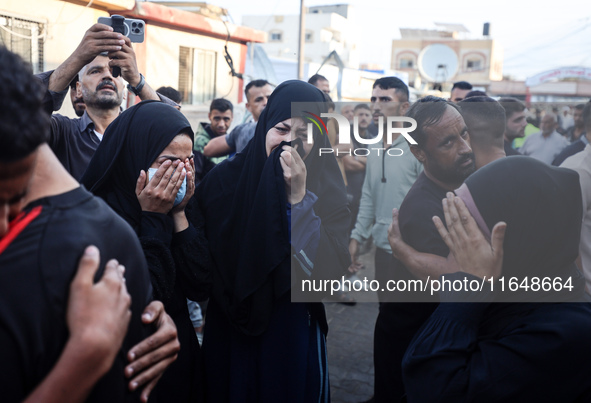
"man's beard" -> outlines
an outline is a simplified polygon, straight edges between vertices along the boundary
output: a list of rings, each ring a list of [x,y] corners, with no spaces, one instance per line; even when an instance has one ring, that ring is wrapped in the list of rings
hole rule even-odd
[[[122,99],[117,99],[109,97],[98,97],[91,103],[87,102],[87,105],[90,105],[96,107],[94,108],[102,109],[106,110],[115,108],[120,106],[122,101]]]
[[[84,112],[86,108],[82,108],[75,106],[74,109],[77,116],[79,117],[83,116]]]
[[[116,108],[121,106],[123,96],[116,92],[117,88],[113,82],[107,81],[102,81],[97,87],[95,91],[91,93],[88,91],[83,89],[83,98],[87,106],[94,107],[98,109],[107,110]],[[107,86],[112,86],[115,90],[112,95],[99,95],[100,90]]]
[[[517,138],[521,138],[524,137],[524,133],[517,133],[507,132],[506,135],[507,139],[511,142]]]
[[[83,98],[77,98],[72,101],[72,105],[75,112],[78,117],[81,117],[84,113],[86,106],[84,102],[83,103]]]
[[[438,164],[432,162],[429,167],[432,174],[440,181],[447,184],[456,184],[464,182],[476,169],[475,164],[475,158],[473,153],[466,154],[459,158],[454,164],[454,166],[448,169],[442,167]],[[461,165],[469,159],[473,160],[471,165],[463,167]]]

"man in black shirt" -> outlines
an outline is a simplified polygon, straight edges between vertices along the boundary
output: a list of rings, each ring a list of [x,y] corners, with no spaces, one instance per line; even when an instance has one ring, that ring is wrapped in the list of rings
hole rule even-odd
[[[42,89],[22,60],[4,48],[0,48],[0,80],[4,83],[0,90],[0,278],[0,365],[4,370],[0,379],[3,402],[21,402],[29,395],[28,401],[69,402],[90,401],[137,401],[141,384],[149,383],[141,393],[143,402],[163,371],[174,359],[179,347],[175,327],[158,302],[151,303],[142,314],[143,307],[151,300],[151,284],[142,250],[133,230],[104,203],[90,194],[69,175],[46,144],[46,130],[38,130],[48,126],[49,118],[42,110]],[[98,245],[105,258],[115,257],[128,266],[127,274],[116,261],[110,261],[98,274],[99,281],[93,285],[93,276],[98,266],[98,249],[86,247],[91,244]],[[79,274],[72,281],[79,256],[83,256]],[[155,323],[158,331],[142,342],[153,330],[146,326]],[[124,375],[135,377],[129,384]],[[131,306],[127,289],[132,297]]]
[[[73,119],[60,115],[52,115],[50,135],[48,143],[58,158],[76,180],[80,179],[100,142],[107,127],[119,114],[123,98],[124,80],[128,83],[128,89],[143,100],[151,99],[164,101],[173,105],[177,105],[165,97],[161,97],[145,82],[145,78],[139,73],[134,52],[129,38],[112,31],[112,27],[102,24],[95,24],[87,31],[78,47],[55,71],[44,73],[38,76],[47,85],[47,92],[44,101],[44,107],[48,113],[59,110],[71,81],[78,75],[77,92],[86,105],[86,111],[81,118]],[[112,71],[115,66],[120,67],[121,73],[120,77],[114,77]]]
[[[88,245],[96,245],[107,258],[115,257],[128,268],[125,273],[126,285],[132,299],[131,306],[132,318],[121,350],[125,352],[149,335],[149,329],[141,324],[140,314],[151,299],[151,283],[140,246],[132,230],[103,203],[82,188],[72,178],[57,185],[55,169],[62,168],[51,162],[51,151],[44,145],[35,157],[44,169],[52,169],[51,174],[34,176],[25,200],[26,205],[20,220],[12,221],[13,225],[3,239],[8,240],[0,255],[0,264],[3,268],[0,281],[1,319],[0,343],[3,347],[0,362],[4,375],[0,380],[4,400],[17,402],[25,398],[49,373],[68,341],[68,325],[66,315],[69,288],[78,260]],[[126,363],[125,354],[113,354],[113,362],[102,364],[108,370],[91,395],[91,401],[132,401],[133,397],[127,390],[127,381],[123,375]],[[27,224],[20,231],[16,229],[19,223]],[[52,195],[55,190],[61,194]]]
[[[467,127],[456,105],[443,99],[429,96],[418,101],[407,111],[407,116],[417,120],[417,129],[411,133],[418,145],[411,145],[411,150],[416,158],[424,165],[424,170],[409,191],[400,207],[399,220],[401,233],[405,242],[420,252],[432,253],[445,258],[449,255],[449,250],[441,238],[432,221],[434,215],[444,217],[441,202],[447,192],[456,189],[475,169],[475,159],[470,144]],[[406,295],[401,299],[401,294],[389,293],[389,301],[399,303],[382,303],[376,323],[374,340],[375,382],[375,402],[395,402],[400,400],[404,394],[401,369],[401,362],[407,347],[418,328],[430,315],[436,307],[436,298],[431,298],[432,303],[419,302],[414,304],[407,301],[428,301],[424,295]],[[394,259],[392,269],[392,278],[408,280],[419,278],[425,280],[429,273],[411,272],[399,261]]]
[[[447,129],[437,127],[444,122],[443,117],[438,118],[441,104],[423,104],[434,100],[425,99],[420,101],[412,112],[419,125],[418,135],[412,132],[423,152],[415,148],[415,156],[426,161],[425,172],[410,190],[401,207],[400,212],[393,212],[393,222],[389,229],[389,240],[394,255],[400,260],[395,260],[395,267],[404,279],[436,279],[442,274],[458,272],[458,268],[455,260],[444,243],[431,219],[434,215],[442,218],[443,212],[441,201],[446,196],[446,192],[455,190],[469,174],[469,170],[450,175],[447,168],[441,167],[433,173],[433,161],[446,154],[446,142],[442,142],[433,150],[428,141],[434,140],[433,131],[440,130],[444,134]],[[503,134],[506,129],[505,110],[499,103],[488,97],[470,97],[459,103],[462,115],[470,134],[470,145],[474,152],[474,168],[478,169],[491,162],[504,157],[503,142]],[[396,358],[396,379],[400,388],[392,398],[399,398],[403,392],[399,360],[415,333],[432,312],[437,304],[391,304],[380,311],[384,339],[393,338],[390,334],[398,334],[396,344],[385,344]],[[433,122],[426,130],[421,129],[421,122],[431,118]],[[398,222],[401,228],[397,234]]]

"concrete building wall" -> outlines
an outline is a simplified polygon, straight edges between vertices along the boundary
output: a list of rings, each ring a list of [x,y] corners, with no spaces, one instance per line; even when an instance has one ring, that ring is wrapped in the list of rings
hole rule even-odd
[[[184,47],[215,52],[216,57],[215,82],[215,98],[224,97],[234,103],[238,103],[239,93],[239,80],[230,76],[230,69],[224,58],[224,48],[225,40],[205,36],[176,30],[151,24],[148,24],[146,30],[146,42],[142,44],[145,50],[145,57],[146,63],[144,71],[154,89],[163,86],[179,87],[179,57],[180,47]],[[233,42],[228,42],[228,51],[232,56],[235,66],[240,66],[245,55],[244,45]]]
[[[247,26],[267,32],[268,42],[262,45],[269,57],[280,57],[293,59],[297,59],[299,23],[299,17],[295,15],[251,15],[247,16],[243,16],[242,23]],[[282,39],[278,40],[273,38],[274,34],[280,34]]]
[[[54,69],[66,59],[78,45],[86,30],[102,16],[110,16],[107,12],[91,8],[87,8],[61,1],[53,0],[40,1],[36,0],[4,0],[0,5],[0,15],[10,15],[25,19],[36,20],[45,24],[46,33],[44,47],[45,69]]]

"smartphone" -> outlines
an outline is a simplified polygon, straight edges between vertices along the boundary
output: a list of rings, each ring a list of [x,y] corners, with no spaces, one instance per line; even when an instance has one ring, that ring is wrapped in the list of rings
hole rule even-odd
[[[115,31],[127,36],[133,43],[141,43],[144,41],[145,31],[145,23],[143,20],[126,18],[119,15],[114,15],[111,17],[98,17],[98,23],[104,24],[113,27]]]

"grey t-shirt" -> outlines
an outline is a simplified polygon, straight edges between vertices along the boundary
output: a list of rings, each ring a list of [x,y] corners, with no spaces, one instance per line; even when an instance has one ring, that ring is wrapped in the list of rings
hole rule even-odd
[[[226,141],[229,146],[237,153],[239,153],[243,150],[254,135],[257,123],[253,121],[239,125],[235,127],[230,133],[226,135]]]

